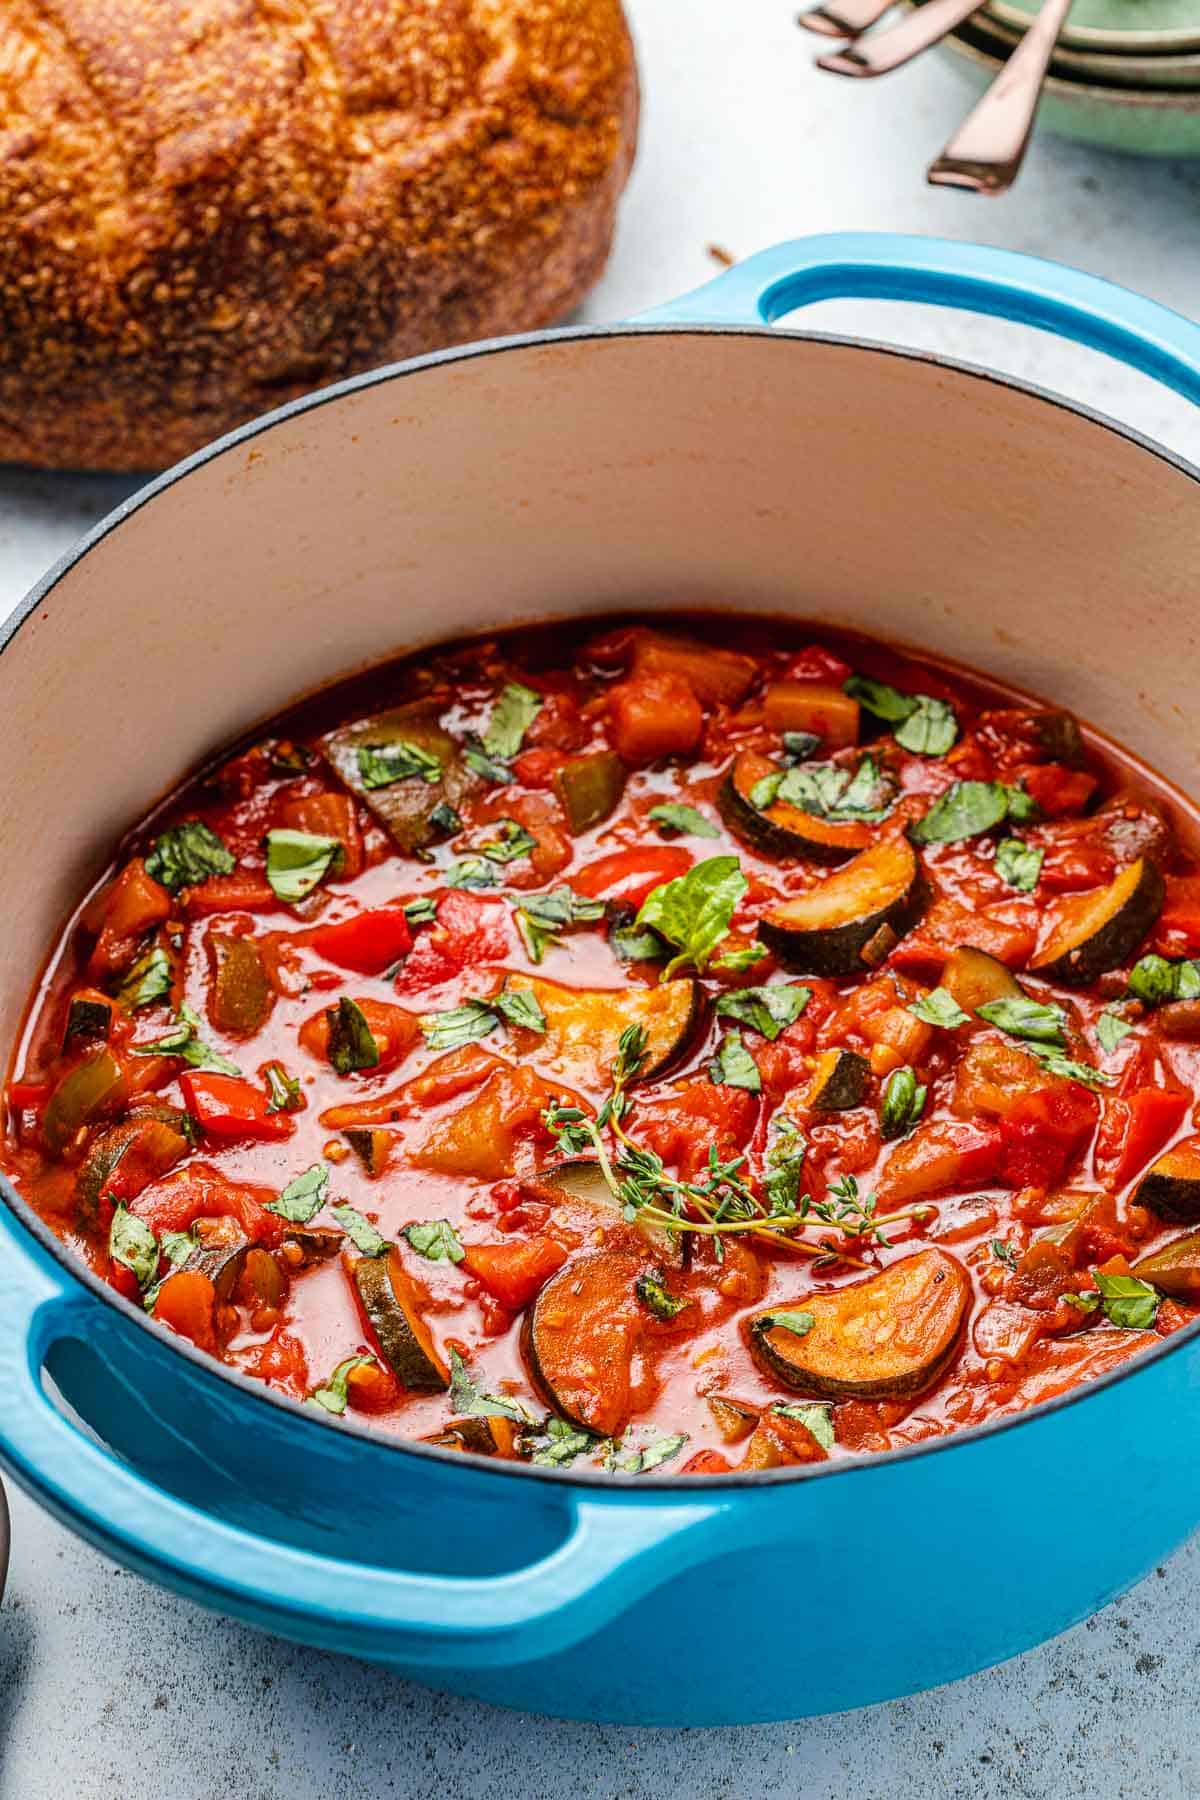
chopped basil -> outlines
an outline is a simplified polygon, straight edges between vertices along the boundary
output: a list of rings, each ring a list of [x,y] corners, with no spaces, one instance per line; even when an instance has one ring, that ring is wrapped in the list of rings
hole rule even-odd
[[[715,958],[712,966],[716,969],[737,973],[743,972],[765,958],[768,953],[764,945],[756,942],[737,946]]]
[[[189,1066],[200,1071],[212,1071],[240,1077],[242,1072],[237,1065],[200,1039],[201,1020],[185,1002],[179,1005],[176,1023],[160,1038],[149,1043],[129,1046],[131,1053],[142,1056],[178,1056]]]
[[[518,683],[509,683],[502,691],[493,709],[489,723],[482,740],[484,749],[489,756],[506,763],[518,754],[526,731],[542,707],[542,698],[529,688]]]
[[[749,887],[736,856],[726,855],[704,860],[679,877],[655,887],[646,897],[635,919],[638,927],[650,926],[675,947],[675,954],[663,972],[663,979],[669,979],[677,970],[690,963],[700,971],[707,965],[719,943],[728,933],[734,911]]]
[[[853,674],[843,683],[843,691],[858,701],[863,708],[885,723],[901,723],[911,715],[917,704],[917,697],[901,692],[891,685],[863,675]]]
[[[201,1246],[193,1228],[186,1231],[163,1231],[160,1242],[160,1253],[175,1267],[182,1265]]]
[[[431,784],[436,784],[442,776],[442,765],[438,757],[417,743],[398,739],[386,743],[360,745],[357,750],[358,773],[362,787],[368,791],[386,788],[417,776]]]
[[[515,922],[531,962],[540,963],[548,946],[557,942],[560,934],[573,926],[598,922],[605,917],[605,902],[580,896],[567,885],[547,893],[527,896],[515,910]]]
[[[1114,1325],[1128,1329],[1145,1330],[1152,1328],[1155,1322],[1162,1296],[1153,1286],[1135,1277],[1115,1274],[1109,1275],[1096,1270],[1093,1277],[1106,1317]]]
[[[415,928],[435,922],[437,915],[435,901],[429,896],[421,896],[404,905],[405,917],[410,927]]]
[[[506,764],[489,755],[477,738],[468,737],[461,752],[461,758],[466,767],[483,779],[496,785],[506,785],[513,780],[512,772]]]
[[[445,1219],[426,1222],[415,1222],[403,1228],[403,1234],[414,1251],[430,1261],[448,1261],[455,1264],[463,1262],[465,1252],[457,1233],[452,1225]]]
[[[154,1004],[170,994],[174,979],[171,959],[162,947],[156,946],[135,962],[122,981],[115,996],[119,1004],[128,1011],[135,1011]]]
[[[1111,1054],[1134,1029],[1133,1024],[1109,1007],[1099,1015],[1096,1021],[1096,1036],[1102,1050],[1107,1054]]]
[[[759,1322],[759,1329],[764,1330],[782,1328],[799,1337],[805,1336],[815,1326],[816,1320],[812,1313],[800,1310],[784,1310],[765,1315]]]
[[[326,1016],[329,1025],[328,1052],[329,1061],[338,1074],[344,1075],[377,1066],[380,1060],[379,1045],[371,1031],[361,1007],[353,1000],[343,996],[334,1007],[327,1009]]]
[[[776,1113],[772,1123],[772,1139],[766,1155],[764,1180],[765,1196],[772,1210],[777,1212],[794,1209],[799,1196],[799,1184],[807,1149],[806,1141],[796,1124],[784,1113]]]
[[[880,768],[874,757],[866,755],[852,772],[832,762],[797,765],[765,776],[752,787],[750,797],[753,805],[761,810],[779,801],[794,806],[812,815],[834,821],[878,822],[887,816],[895,796],[895,783]]]
[[[1016,1252],[1012,1244],[1005,1240],[993,1239],[989,1244],[993,1257],[1009,1268],[1015,1270],[1018,1265]]]
[[[269,1094],[268,1113],[298,1111],[302,1105],[302,1095],[299,1081],[289,1076],[281,1064],[274,1062],[267,1066],[265,1073]]]
[[[1032,1042],[1028,1047],[1048,1074],[1059,1078],[1073,1080],[1092,1088],[1113,1084],[1114,1078],[1089,1065],[1070,1058],[1057,1048]]]
[[[480,1390],[459,1352],[452,1345],[448,1351],[451,1377],[451,1405],[455,1414],[460,1416],[503,1417],[521,1424],[537,1423],[520,1400],[514,1397],[491,1395]]]
[[[986,1003],[976,1009],[978,1016],[1012,1037],[1061,1049],[1065,1048],[1065,1015],[1061,1007],[1055,1004],[1043,1004],[1023,995],[1000,998]]]
[[[730,1030],[721,1039],[716,1055],[709,1068],[710,1081],[718,1085],[727,1085],[758,1094],[762,1087],[761,1076],[753,1057],[744,1045],[740,1031]]]
[[[294,1224],[307,1225],[323,1207],[329,1183],[329,1170],[321,1164],[314,1164],[286,1185],[276,1201],[268,1202],[265,1209]]]
[[[661,1271],[647,1271],[636,1277],[635,1290],[638,1299],[654,1317],[663,1322],[670,1322],[693,1303],[689,1298],[672,1295],[666,1288]]]
[[[835,1434],[832,1407],[826,1404],[806,1403],[788,1403],[776,1402],[770,1410],[778,1416],[797,1422],[806,1428],[819,1445],[827,1451],[835,1446]]]
[[[785,763],[789,765],[806,760],[820,747],[822,740],[818,733],[807,731],[783,731],[782,736]]]
[[[880,1111],[880,1129],[882,1138],[888,1142],[904,1137],[915,1128],[923,1113],[927,1097],[927,1086],[918,1083],[915,1072],[911,1067],[905,1066],[892,1071],[884,1087]]]
[[[945,1029],[954,1029],[968,1022],[968,1014],[960,1007],[946,988],[939,986],[910,1003],[907,1008],[912,1015],[928,1024]]]
[[[1150,954],[1141,958],[1134,966],[1130,974],[1127,993],[1151,1007],[1174,1001],[1200,998],[1200,960],[1186,960],[1172,961],[1155,954]]]
[[[658,825],[661,835],[669,837],[684,835],[718,839],[721,834],[719,828],[692,806],[666,801],[648,810],[646,817]]]
[[[140,1288],[145,1288],[152,1282],[157,1271],[160,1252],[158,1242],[153,1231],[138,1215],[131,1213],[124,1203],[118,1203],[115,1208],[110,1228],[108,1250],[111,1258],[129,1269],[134,1275]]]
[[[307,1404],[316,1406],[333,1415],[340,1415],[345,1412],[348,1400],[348,1377],[355,1370],[361,1367],[377,1365],[377,1359],[371,1354],[359,1354],[345,1360],[336,1367],[327,1383],[315,1389],[308,1398]]]
[[[339,839],[290,829],[273,829],[266,834],[266,878],[277,898],[287,904],[294,904],[305,898],[345,857]]]
[[[196,885],[214,876],[230,874],[235,867],[235,859],[219,836],[199,820],[193,819],[168,829],[156,838],[145,860],[146,872],[173,894],[185,887]]]
[[[746,988],[723,994],[716,1002],[715,1011],[718,1016],[732,1018],[757,1031],[770,1041],[774,1040],[802,1014],[811,997],[811,989],[790,982],[765,986]]]
[[[430,827],[446,836],[454,835],[463,829],[463,821],[455,809],[444,800],[438,802],[429,813],[428,820]]]
[[[844,685],[844,690],[876,717],[895,726],[894,736],[897,743],[914,753],[938,757],[945,755],[958,739],[958,724],[953,708],[944,700],[925,694],[905,694],[885,683],[855,674]]]
[[[1089,1292],[1084,1293],[1064,1292],[1061,1297],[1064,1301],[1085,1314],[1095,1311],[1101,1302],[1098,1292]]]
[[[364,1256],[374,1258],[384,1254],[388,1247],[387,1242],[373,1225],[355,1208],[347,1203],[337,1203],[330,1208],[331,1215],[340,1227]]]
[[[909,835],[919,843],[960,842],[993,828],[1008,816],[1008,789],[1000,782],[956,781],[909,830]]]
[[[660,934],[650,929],[640,929],[634,924],[615,924],[609,931],[608,942],[615,956],[622,962],[653,961],[664,961],[669,954],[670,948]]]
[[[530,1460],[536,1466],[562,1467],[569,1466],[581,1455],[591,1451],[601,1440],[560,1418],[552,1416],[547,1420],[541,1439],[533,1438],[534,1447]]]
[[[639,1449],[629,1449],[622,1443],[613,1445],[606,1460],[606,1469],[631,1474],[647,1473],[675,1457],[688,1441],[688,1433],[678,1433],[659,1438]]]
[[[994,864],[997,875],[1010,887],[1019,892],[1032,892],[1037,886],[1044,855],[1042,850],[1014,837],[1003,839],[997,844]]]
[[[547,1028],[544,1012],[534,992],[528,989],[509,989],[506,984],[490,1003],[492,1010],[511,1027],[532,1031],[543,1035]]]
[[[514,819],[502,819],[498,825],[498,837],[478,845],[480,853],[490,861],[502,865],[526,856],[537,847],[537,840]]]
[[[461,889],[484,889],[497,886],[498,878],[495,868],[490,862],[479,856],[472,855],[461,858],[448,867],[445,878],[448,886]]]
[[[471,1000],[444,1012],[427,1014],[419,1016],[419,1023],[429,1047],[439,1050],[454,1049],[487,1036],[497,1028],[499,1021],[494,1009],[487,1003],[477,1000]]]

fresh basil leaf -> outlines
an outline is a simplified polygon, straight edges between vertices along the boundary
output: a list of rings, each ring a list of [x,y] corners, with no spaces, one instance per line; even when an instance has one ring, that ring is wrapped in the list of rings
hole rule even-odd
[[[764,945],[756,942],[737,946],[715,958],[712,965],[714,969],[723,970],[735,973],[743,972],[764,959],[768,953]]]
[[[917,707],[917,697],[901,692],[891,685],[863,675],[853,674],[843,683],[843,691],[876,717],[887,723],[903,723]]]
[[[562,1467],[569,1466],[581,1455],[589,1452],[602,1441],[560,1418],[550,1417],[541,1438],[532,1440],[535,1446],[529,1461],[536,1466]]]
[[[926,695],[918,695],[912,712],[893,732],[897,744],[913,753],[934,757],[944,756],[954,746],[958,736],[958,722],[952,706],[944,700]]]
[[[1128,1035],[1134,1030],[1134,1026],[1113,1009],[1109,1008],[1103,1011],[1096,1020],[1096,1036],[1102,1050],[1107,1054],[1111,1054]]]
[[[472,1000],[444,1012],[420,1015],[419,1023],[429,1047],[439,1050],[454,1049],[487,1036],[498,1027],[499,1020],[491,1005],[478,1000]]]
[[[413,1223],[403,1228],[403,1234],[411,1246],[418,1254],[431,1261],[448,1261],[457,1265],[464,1260],[465,1251],[453,1226],[446,1219],[437,1221]]]
[[[515,908],[515,922],[530,960],[535,963],[541,963],[547,947],[558,942],[560,934],[574,926],[599,922],[605,915],[605,902],[578,895],[568,885],[543,894],[530,895]]]
[[[115,997],[119,1005],[127,1011],[135,1011],[157,1003],[170,994],[174,979],[171,959],[162,947],[156,946],[135,962],[118,987]]]
[[[810,763],[787,768],[770,797],[832,822],[878,822],[887,816],[895,797],[895,783],[880,767],[873,755],[865,755],[853,772],[832,763]],[[759,806],[758,792],[763,783],[757,783],[751,793],[752,802]]]
[[[435,900],[429,896],[420,896],[404,906],[405,917],[410,927],[415,929],[436,922],[437,913]]]
[[[635,1291],[638,1299],[654,1317],[663,1322],[670,1322],[693,1303],[689,1298],[672,1295],[667,1289],[661,1271],[647,1271],[638,1276],[635,1285]]]
[[[990,830],[1008,816],[1008,791],[1002,783],[971,780],[955,782],[930,808],[923,817],[909,826],[909,835],[918,843],[960,842]]]
[[[435,830],[445,836],[455,835],[463,829],[463,822],[457,811],[445,801],[441,800],[433,807],[428,816],[429,825]]]
[[[504,1417],[523,1425],[537,1422],[521,1401],[513,1397],[492,1395],[481,1391],[460,1354],[454,1347],[449,1347],[449,1359],[451,1378],[451,1405],[454,1413],[459,1416]]]
[[[732,1018],[757,1031],[770,1041],[774,1040],[802,1014],[811,997],[811,988],[788,983],[739,989],[722,995],[717,1001],[714,1010],[718,1016]]]
[[[993,1257],[1011,1270],[1015,1270],[1018,1266],[1017,1254],[1013,1245],[1006,1240],[992,1239],[989,1245]]]
[[[276,1201],[266,1203],[266,1209],[293,1224],[306,1225],[314,1218],[324,1204],[329,1182],[329,1170],[321,1164],[314,1164],[286,1185]]]
[[[511,769],[503,762],[488,754],[481,742],[476,738],[468,736],[461,751],[461,759],[467,768],[481,778],[495,785],[508,785],[514,780]]]
[[[480,856],[470,855],[457,860],[448,867],[445,878],[449,887],[467,890],[486,889],[497,885],[498,877],[494,866]]]
[[[777,770],[762,777],[751,787],[749,797],[752,805],[759,811],[765,811],[777,800],[784,778],[785,770]]]
[[[910,1003],[907,1008],[912,1015],[928,1024],[945,1029],[954,1029],[968,1022],[968,1014],[960,1007],[946,988],[939,986]]]
[[[620,962],[655,961],[665,960],[669,954],[669,947],[661,935],[651,929],[640,929],[634,924],[616,924],[609,930],[608,941],[614,954]]]
[[[688,1441],[688,1433],[678,1433],[659,1438],[642,1448],[629,1450],[624,1444],[614,1444],[604,1465],[611,1471],[632,1474],[647,1473],[675,1457]]]
[[[1089,1291],[1081,1293],[1065,1292],[1061,1297],[1064,1301],[1085,1314],[1095,1311],[1100,1303],[1100,1297],[1098,1293]]]
[[[1154,953],[1140,958],[1131,971],[1127,991],[1128,995],[1152,1007],[1171,1002],[1200,998],[1200,960],[1169,960]]]
[[[175,1267],[183,1265],[200,1246],[194,1228],[186,1231],[164,1231],[161,1236],[159,1247],[162,1255]]]
[[[112,1260],[128,1268],[134,1275],[140,1288],[145,1289],[154,1279],[159,1261],[159,1245],[154,1233],[142,1218],[131,1212],[122,1201],[115,1206],[110,1229],[108,1251]]]
[[[331,1216],[365,1257],[374,1258],[382,1255],[388,1250],[388,1244],[372,1223],[366,1219],[362,1213],[348,1203],[337,1203],[330,1208]]]
[[[817,733],[806,731],[783,731],[782,736],[785,763],[789,765],[806,760],[821,746],[822,739]]]
[[[765,1160],[764,1190],[767,1201],[773,1212],[793,1211],[798,1200],[800,1179],[807,1151],[806,1142],[800,1130],[787,1114],[780,1112],[773,1118],[771,1140]]]
[[[807,1429],[819,1445],[826,1451],[831,1450],[835,1443],[835,1430],[831,1405],[810,1403],[786,1403],[776,1402],[770,1410],[776,1415],[799,1423]]]
[[[1027,996],[1010,996],[987,1002],[975,1010],[978,1016],[1012,1037],[1061,1049],[1065,1048],[1065,1015],[1061,1007],[1055,1004],[1042,1004]]]
[[[348,1377],[355,1370],[361,1367],[377,1365],[377,1359],[371,1354],[359,1354],[345,1360],[336,1367],[327,1383],[314,1390],[308,1397],[307,1404],[314,1405],[335,1416],[344,1414],[348,1400]]]
[[[483,736],[483,747],[489,756],[508,762],[518,754],[526,731],[543,705],[541,696],[520,683],[508,683],[502,691],[493,709],[488,726]]]
[[[1068,1057],[1058,1047],[1032,1042],[1026,1046],[1048,1074],[1059,1078],[1073,1080],[1093,1089],[1114,1084],[1115,1077],[1102,1072],[1091,1066]]]
[[[325,1010],[329,1027],[328,1058],[335,1071],[341,1075],[376,1067],[380,1060],[379,1046],[359,1005],[344,995],[335,1006]]]
[[[1035,800],[1021,785],[1005,787],[1007,814],[1010,821],[1017,824],[1033,822],[1040,817],[1040,810]]]
[[[377,744],[364,743],[356,749],[360,783],[365,790],[383,789],[409,779],[418,778],[435,785],[441,778],[442,766],[439,758],[419,744],[405,740],[399,739]]]
[[[759,1330],[782,1328],[799,1337],[803,1337],[815,1326],[816,1320],[812,1313],[800,1310],[783,1310],[766,1315],[759,1321]]]
[[[893,1071],[888,1078],[883,1091],[880,1113],[880,1130],[883,1141],[892,1141],[902,1138],[914,1129],[923,1114],[927,1097],[927,1086],[918,1083],[915,1071],[908,1065]]]
[[[240,1077],[242,1072],[237,1065],[200,1039],[201,1020],[184,1001],[179,1007],[176,1022],[163,1036],[149,1043],[129,1046],[131,1053],[141,1056],[178,1056],[189,1066],[201,1071],[213,1071]]]
[[[1001,840],[996,847],[994,866],[997,874],[1008,886],[1019,892],[1032,892],[1037,885],[1044,856],[1043,851],[1015,837]]]
[[[762,1085],[761,1076],[753,1057],[743,1043],[740,1031],[730,1030],[723,1035],[709,1070],[710,1080],[717,1085],[728,1085],[753,1093],[761,1093]]]
[[[267,1066],[265,1073],[269,1091],[268,1113],[298,1111],[303,1104],[300,1082],[289,1076],[281,1064],[274,1062]]]
[[[157,837],[145,859],[146,872],[173,894],[185,887],[197,885],[214,876],[230,874],[235,868],[235,859],[219,836],[200,820],[193,819],[168,829]]]
[[[491,862],[503,865],[526,856],[537,847],[537,840],[514,819],[504,819],[498,822],[498,834],[495,838],[482,843],[478,847],[480,853]]]
[[[547,1025],[544,1013],[535,993],[528,989],[510,989],[505,986],[491,999],[490,1006],[509,1026],[542,1034],[546,1033]]]
[[[283,903],[294,904],[305,898],[345,858],[339,839],[291,829],[273,829],[266,834],[266,878],[277,898]]]
[[[694,807],[684,804],[665,802],[651,808],[645,816],[659,826],[660,834],[667,837],[686,835],[695,837],[720,838],[720,829]]]
[[[676,952],[662,974],[664,980],[689,963],[703,971],[722,939],[728,934],[733,914],[749,887],[736,856],[726,855],[704,860],[679,877],[650,890],[635,919],[638,927],[650,926],[675,947]]]
[[[1109,1275],[1095,1269],[1093,1278],[1100,1295],[1105,1315],[1113,1325],[1128,1329],[1147,1330],[1154,1326],[1162,1297],[1156,1288],[1133,1276]]]

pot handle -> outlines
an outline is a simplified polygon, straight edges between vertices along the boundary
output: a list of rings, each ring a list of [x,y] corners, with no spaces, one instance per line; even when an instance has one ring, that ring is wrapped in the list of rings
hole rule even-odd
[[[110,1555],[176,1591],[266,1629],[355,1654],[423,1667],[450,1665],[503,1666],[554,1654],[593,1634],[645,1593],[712,1554],[730,1511],[728,1501],[646,1495],[635,1508],[620,1491],[609,1496],[559,1486],[567,1533],[549,1554],[521,1569],[479,1577],[428,1575],[317,1554],[221,1520],[160,1489],[81,1430],[49,1399],[40,1374],[47,1353],[57,1339],[92,1337],[106,1304],[69,1278],[0,1201],[0,1462],[41,1504]]]
[[[1175,311],[1106,280],[1051,261],[986,246],[927,237],[869,233],[823,235],[786,242],[750,256],[696,290],[628,321],[634,325],[769,325],[796,308],[831,298],[883,298],[958,308],[1037,327],[1110,356],[1150,376],[1189,399],[1200,402],[1200,327]]]

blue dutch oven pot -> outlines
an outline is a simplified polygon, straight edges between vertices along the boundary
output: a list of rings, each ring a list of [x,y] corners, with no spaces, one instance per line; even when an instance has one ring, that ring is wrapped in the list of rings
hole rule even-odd
[[[8,851],[0,1031],[14,1042],[31,974],[67,907],[101,869],[106,846],[182,769],[302,691],[401,648],[531,615],[708,603],[841,621],[975,662],[1094,716],[1185,786],[1200,785],[1192,734],[1167,730],[1198,671],[1193,589],[1200,554],[1200,484],[1178,461],[1077,409],[985,373],[897,350],[769,328],[805,302],[854,294],[966,307],[1059,332],[1200,399],[1200,329],[1150,302],[1066,268],[982,248],[903,237],[832,237],[784,245],[749,259],[694,294],[617,330],[568,330],[449,352],[330,389],[246,427],[153,483],[106,521],[40,585],[8,627],[0,663],[0,805]],[[1190,1328],[1088,1387],[1016,1417],[856,1462],[725,1479],[607,1477],[502,1465],[329,1423],[174,1340],[73,1260],[7,1184],[0,1216],[0,1461],[43,1506],[110,1556],[191,1599],[274,1633],[374,1660],[454,1692],[551,1714],[646,1723],[732,1723],[816,1714],[917,1691],[1010,1656],[1091,1614],[1183,1541],[1200,1518],[1200,1336]]]

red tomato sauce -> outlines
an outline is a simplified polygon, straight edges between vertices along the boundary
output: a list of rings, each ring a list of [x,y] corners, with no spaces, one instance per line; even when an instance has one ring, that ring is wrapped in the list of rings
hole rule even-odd
[[[181,788],[129,837],[55,945],[13,1059],[0,1166],[75,1255],[169,1330],[325,1414],[461,1449],[566,1466],[723,1473],[858,1455],[936,1436],[1048,1399],[1114,1366],[1196,1316],[1200,1288],[1200,886],[1194,822],[1146,772],[1053,707],[848,635],[811,636],[741,619],[529,631],[410,658],[329,691]]]

